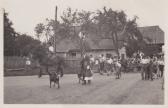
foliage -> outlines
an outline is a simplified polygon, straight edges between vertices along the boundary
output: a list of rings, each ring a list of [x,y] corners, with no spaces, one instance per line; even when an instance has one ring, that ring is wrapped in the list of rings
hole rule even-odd
[[[13,24],[11,20],[10,22],[10,19],[8,17],[8,13],[4,12],[4,55],[8,56],[15,55],[15,39],[17,35],[17,34],[12,26]]]
[[[137,27],[137,25],[136,21],[137,17],[136,17],[132,20],[128,20],[126,15],[124,11],[115,11],[110,8],[111,9],[106,9],[104,6],[103,11],[98,10],[97,15],[96,17],[95,15],[95,19],[96,21],[98,26],[98,30],[100,35],[99,36],[103,38],[107,38],[112,39],[116,49],[116,51],[119,55],[118,48],[119,50],[119,40],[123,40],[126,44],[127,42],[127,53],[128,55],[132,55],[135,51],[140,50],[142,40],[143,40],[142,36]]]
[[[35,28],[36,35],[39,41],[45,37],[46,41],[46,43],[51,42],[53,45],[54,35],[56,38],[56,42],[60,41],[65,38],[70,39],[74,41],[76,40],[76,44],[77,42],[79,48],[80,43],[78,35],[79,31],[82,31],[86,36],[87,38],[87,34],[92,33],[97,34],[97,38],[107,38],[112,39],[114,46],[115,44],[116,51],[118,54],[119,44],[118,40],[124,40],[125,43],[127,43],[126,50],[127,48],[127,55],[131,56],[133,53],[144,48],[144,43],[142,36],[137,27],[138,26],[136,22],[137,18],[137,17],[133,18],[132,20],[128,19],[127,20],[127,16],[124,11],[117,11],[110,9],[112,8],[107,9],[105,6],[102,10],[98,10],[97,13],[81,10],[83,11],[73,10],[69,8],[63,12],[62,17],[61,15],[62,22],[60,22],[50,19],[46,19],[45,22],[37,24]],[[20,34],[16,33],[14,29],[12,27],[12,22],[8,19],[7,14],[6,12],[4,15],[4,39],[5,55],[12,55],[27,56],[29,52],[30,53],[34,55],[34,57],[40,59],[47,55],[47,46],[36,40],[32,38],[29,37],[31,36],[26,36],[26,34]],[[82,45],[88,45],[87,42]],[[75,30],[78,29],[74,27],[79,27],[79,30]],[[85,46],[89,48],[91,46]],[[37,52],[40,51],[42,52]]]
[[[40,61],[46,56],[47,56],[47,48],[46,50],[45,45],[41,44],[42,43],[38,40],[32,38],[32,37],[25,34],[22,34],[16,37],[16,41],[17,51],[19,52],[19,56],[28,56],[32,55],[33,59]]]
[[[43,32],[43,31],[45,28],[43,24],[41,23],[37,24],[37,26],[35,28],[36,35],[39,40],[40,40],[40,37]]]
[[[128,17],[127,16],[124,11],[117,11],[110,9],[112,8],[107,9],[105,6],[102,10],[98,10],[97,13],[81,10],[83,11],[73,10],[71,8],[67,8],[63,13],[61,17],[62,21],[60,24],[60,22],[56,23],[52,20],[48,20],[48,21],[47,25],[44,25],[44,28],[48,28],[52,25],[53,30],[56,31],[55,34],[57,42],[60,41],[65,38],[70,39],[74,41],[76,40],[76,42],[79,48],[83,47],[79,47],[81,44],[80,40],[78,36],[79,31],[83,32],[86,36],[87,37],[90,32],[90,34],[92,33],[97,35],[98,36],[93,38],[103,38],[112,39],[113,43],[115,46],[117,54],[119,55],[119,47],[120,49],[119,41],[123,40],[123,43],[127,43],[127,55],[131,55],[138,50],[142,50],[144,46],[144,42],[141,34],[138,28],[136,21],[138,17],[136,16],[131,20],[126,18]],[[50,35],[49,40],[49,41],[53,43],[54,38],[53,40],[54,35]],[[44,29],[44,32],[48,30]],[[85,46],[89,48],[91,46]],[[36,29],[37,35],[38,33]],[[49,25],[48,27],[46,26]],[[46,35],[47,37],[47,32]]]

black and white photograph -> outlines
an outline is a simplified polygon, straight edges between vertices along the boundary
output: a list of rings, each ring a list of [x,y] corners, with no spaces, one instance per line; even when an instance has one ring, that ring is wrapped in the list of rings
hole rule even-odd
[[[2,0],[3,30],[3,67],[2,75],[3,79],[3,84],[2,88],[3,92],[3,104],[7,105],[12,104],[26,104],[79,105],[153,105],[160,106],[165,105],[165,93],[166,89],[165,84],[165,72],[166,30],[166,7],[166,0]]]

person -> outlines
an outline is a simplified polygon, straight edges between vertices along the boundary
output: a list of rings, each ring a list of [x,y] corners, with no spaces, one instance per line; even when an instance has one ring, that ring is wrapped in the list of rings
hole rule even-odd
[[[116,74],[116,79],[119,79],[121,76],[121,64],[120,64],[118,59],[117,58],[114,62],[114,67]]]
[[[100,69],[99,64],[99,58],[96,57],[95,62],[95,68],[98,73],[101,73],[98,71],[100,71],[99,67]]]
[[[159,78],[157,77],[158,75],[157,76],[158,73],[158,69],[159,71],[158,67],[159,69],[158,64],[158,60],[157,56],[154,56],[153,59],[153,63],[154,67],[153,71],[153,75],[155,75],[155,78]]]
[[[29,66],[31,66],[31,62],[29,58],[27,56],[26,61],[26,72],[29,72],[31,67]]]
[[[112,65],[113,61],[111,57],[107,60],[107,75],[109,76],[111,73],[112,69]]]
[[[93,80],[93,74],[91,68],[89,64],[87,64],[85,77],[85,82],[87,82],[87,80],[90,85],[92,78]],[[87,83],[85,83],[85,84],[86,84]]]
[[[123,58],[121,60],[121,65],[122,69],[126,74],[127,70],[127,60]]]
[[[59,61],[57,67],[57,72],[61,75],[59,76],[63,77],[63,69],[61,61]]]
[[[140,62],[141,64],[141,74],[142,80],[147,79],[148,79],[149,73],[148,67],[149,65],[149,61],[150,61],[148,57],[143,57]]]
[[[84,65],[85,57],[84,55],[80,62],[80,67],[81,65],[80,70],[81,68],[79,75],[80,73],[81,78],[82,76],[83,84],[87,82],[84,81],[85,77],[85,73],[84,75],[85,71],[85,66]]]
[[[162,55],[161,57],[158,61],[158,66],[161,73],[161,76],[159,77],[163,77],[164,65],[164,60]]]
[[[39,75],[38,76],[39,78],[42,77],[42,68],[40,63],[38,61],[37,63],[37,68],[39,68]]]
[[[86,55],[84,55],[81,61],[81,74],[83,78],[81,79],[83,79],[83,83],[81,84],[85,85],[88,80],[88,82],[89,84],[92,78],[92,72],[90,66],[90,57]]]
[[[91,55],[90,56],[90,61],[91,67],[90,67],[93,71],[93,68],[95,61],[94,57]]]
[[[105,58],[103,54],[100,56],[100,74],[102,75],[104,72],[104,64]]]

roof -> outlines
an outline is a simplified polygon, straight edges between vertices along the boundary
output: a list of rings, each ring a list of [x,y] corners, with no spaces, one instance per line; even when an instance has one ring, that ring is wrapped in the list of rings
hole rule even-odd
[[[113,50],[115,49],[114,44],[112,39],[108,39],[102,38],[104,39],[98,38],[97,39],[98,35],[97,37],[98,34],[91,32],[89,34],[88,33],[84,43],[85,45],[85,49],[88,50],[93,50],[91,51],[96,50],[96,51],[101,50]],[[79,38],[75,38],[72,40],[68,39],[64,39],[58,42],[56,46],[57,47],[56,51],[57,49],[57,52],[68,52],[69,50],[71,51],[75,51],[73,50],[79,51],[80,48],[79,43]],[[77,26],[78,27],[74,27],[77,34],[78,34],[81,28]],[[123,45],[123,42],[120,41],[118,45],[120,49]]]
[[[144,27],[138,27],[139,30],[143,36],[144,40],[149,44],[157,44],[164,43],[164,34],[163,30],[160,30],[162,29],[158,26],[146,26]]]
[[[112,49],[110,50],[114,49],[114,46],[112,40],[107,39],[97,40],[96,41],[98,42],[94,42],[94,41],[90,39],[86,39],[84,45],[85,43],[85,49],[90,51],[90,50],[94,51],[92,50],[105,50]],[[65,39],[61,41],[56,45],[56,48],[57,52],[68,52],[69,50],[73,51],[73,50],[77,51],[81,48],[79,48],[79,44],[75,41],[70,40],[66,39]]]
[[[76,44],[74,44],[74,42],[72,40],[68,39],[64,39],[60,41],[56,44],[56,51],[59,52],[67,52],[71,49],[75,49],[76,48]]]

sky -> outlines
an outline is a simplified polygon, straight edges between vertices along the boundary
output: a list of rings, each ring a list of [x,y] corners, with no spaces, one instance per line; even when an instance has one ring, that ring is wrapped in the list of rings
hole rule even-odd
[[[61,21],[60,17],[64,10],[65,10],[69,7],[70,7],[75,10],[76,9],[80,10],[93,11],[95,12],[96,10],[101,9],[105,6],[114,10],[124,10],[127,15],[128,18],[132,19],[135,15],[139,17],[137,21],[138,25],[141,26],[148,26],[159,25],[161,29],[165,31],[166,29],[166,15],[165,17],[166,9],[166,0],[4,0],[3,2],[3,6],[5,9],[5,11],[9,13],[9,17],[12,22],[13,22],[13,26],[17,32],[24,33],[26,33],[33,36],[35,35],[34,29],[37,24],[41,22],[44,22],[46,18],[49,18],[54,19],[55,13],[55,7],[57,4],[58,8],[58,20]]]

